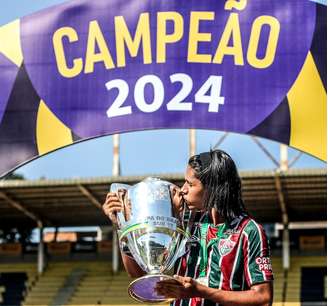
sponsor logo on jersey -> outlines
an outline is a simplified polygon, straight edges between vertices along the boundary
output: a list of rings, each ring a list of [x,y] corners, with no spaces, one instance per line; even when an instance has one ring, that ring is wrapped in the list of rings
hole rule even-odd
[[[229,229],[224,232],[224,233],[228,235],[237,234],[241,233],[240,232],[240,230],[234,229]]]
[[[258,267],[260,271],[271,272],[272,270],[271,259],[268,257],[257,257],[255,261],[258,266]]]

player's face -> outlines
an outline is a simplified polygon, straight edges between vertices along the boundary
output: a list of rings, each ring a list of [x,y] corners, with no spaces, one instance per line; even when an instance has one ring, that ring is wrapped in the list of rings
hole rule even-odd
[[[185,182],[181,189],[181,192],[184,199],[190,210],[194,210],[196,211],[203,210],[204,202],[204,196],[205,192],[204,187],[200,180],[196,178],[194,170],[189,166],[188,166],[186,170],[185,177]]]

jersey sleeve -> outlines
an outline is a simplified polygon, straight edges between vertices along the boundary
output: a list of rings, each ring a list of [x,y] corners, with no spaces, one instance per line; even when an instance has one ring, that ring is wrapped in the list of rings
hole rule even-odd
[[[255,284],[269,281],[273,280],[273,275],[271,261],[271,257],[270,250],[267,237],[264,230],[262,226],[251,220],[245,228],[243,232],[243,244],[244,266],[244,273],[248,286],[250,287]]]

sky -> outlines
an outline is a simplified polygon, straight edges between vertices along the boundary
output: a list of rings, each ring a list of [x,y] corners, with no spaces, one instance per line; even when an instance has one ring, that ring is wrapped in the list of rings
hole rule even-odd
[[[188,143],[188,130],[157,130],[155,131],[147,131],[127,133],[120,136],[121,168],[121,175],[137,175],[171,173],[182,173],[185,169],[189,154]],[[82,142],[47,155],[30,162],[16,170],[15,172],[23,175],[28,179],[47,178],[51,179],[68,178],[110,176],[112,172],[112,136],[105,136],[100,138]],[[245,135],[229,134],[220,147],[231,155],[240,170],[275,169],[275,165],[254,142],[250,137]],[[0,0],[0,25],[4,24],[50,6],[65,2],[64,0]],[[224,132],[196,130],[196,153],[207,151],[215,145]],[[293,168],[311,168],[326,167],[326,163],[318,160],[304,153],[298,161],[294,164]],[[262,139],[260,140],[279,162],[279,143]],[[298,154],[297,150],[289,149],[288,155],[290,160]]]

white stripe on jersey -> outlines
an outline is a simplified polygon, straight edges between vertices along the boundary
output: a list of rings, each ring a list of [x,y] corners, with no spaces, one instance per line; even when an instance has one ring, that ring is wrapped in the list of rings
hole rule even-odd
[[[197,272],[199,269],[200,261],[201,257],[199,255],[197,261],[194,274],[193,278],[196,278],[198,273]],[[191,305],[192,299],[189,299],[189,303],[188,305],[190,306]]]
[[[188,262],[191,252],[190,250],[186,258],[186,268],[184,276],[186,277],[188,274]],[[180,260],[179,265],[177,270],[177,274],[180,275],[180,272],[182,260]],[[180,301],[177,305],[176,300],[172,305],[181,306],[183,299],[180,299]],[[192,235],[196,235],[195,234],[197,230],[197,226],[194,226],[194,228],[192,234]],[[193,277],[194,279],[196,272],[197,274],[197,270],[195,268]],[[201,221],[204,217],[204,214],[200,219]],[[189,300],[189,304],[190,306],[191,299]],[[199,257],[197,261],[201,260],[200,259],[200,257]],[[196,267],[197,269],[197,266]]]
[[[223,279],[223,275],[221,267],[222,265],[223,256],[221,256],[219,262],[218,267],[219,265],[220,271],[219,269],[221,276],[220,274],[220,279],[219,288],[217,289],[222,289]]]
[[[235,271],[236,267],[239,254],[242,243],[242,239],[239,239],[239,243],[238,247],[234,261],[233,266],[230,277],[230,287],[232,291],[233,289],[232,285],[233,279],[233,278]]]
[[[208,263],[208,267],[207,265],[208,269],[206,275],[206,276],[209,282],[209,277],[211,270],[211,264],[212,260],[213,248],[211,248],[210,253],[208,255],[209,260]],[[201,306],[203,306],[204,305],[205,299],[202,299],[201,302]]]
[[[259,234],[261,246],[260,245],[261,249],[260,257],[263,257],[264,256],[263,251],[263,242],[262,238],[263,239],[261,230],[256,222],[252,222],[255,224]],[[267,278],[264,270],[262,270],[263,279],[266,280],[267,280]]]
[[[203,220],[205,217],[206,213],[204,213],[201,217],[199,221]],[[208,229],[210,226],[211,225],[208,225],[206,231],[206,235],[205,240],[207,236]],[[201,306],[204,306],[204,303],[205,299],[202,299],[202,301]],[[200,239],[202,239],[202,235],[201,234]],[[199,261],[201,258],[201,256],[199,256]],[[210,254],[212,253],[210,252],[209,256],[211,256]],[[198,272],[196,272],[195,277],[197,273]],[[210,264],[206,265],[209,266],[209,265]]]
[[[177,274],[180,275],[179,270],[180,272],[182,260],[180,260],[177,270]],[[182,300],[180,300],[179,304],[175,303],[178,301],[174,301],[173,304],[174,305],[179,306],[177,305],[181,306],[181,304]]]
[[[249,263],[250,257],[249,259],[250,255],[249,257],[250,252],[249,247],[250,246],[248,234],[244,231],[243,234],[246,236],[247,240],[247,272],[249,277],[250,283],[254,283],[253,282],[249,268]]]

